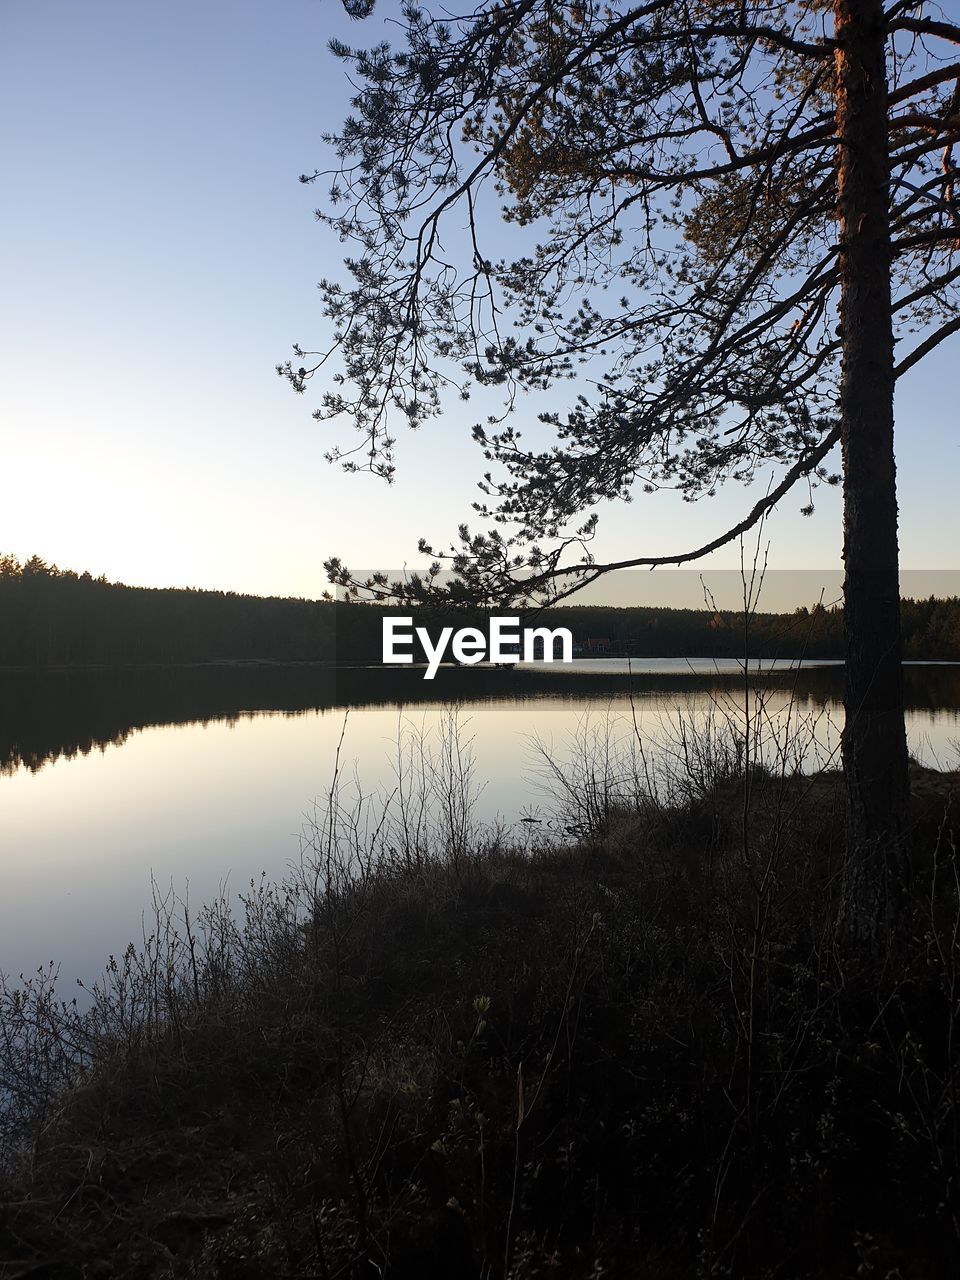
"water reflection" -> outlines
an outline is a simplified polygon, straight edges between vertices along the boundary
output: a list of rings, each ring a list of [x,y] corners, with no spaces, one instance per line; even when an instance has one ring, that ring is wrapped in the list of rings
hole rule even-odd
[[[740,678],[735,662],[640,661],[602,660],[561,670],[528,669],[442,668],[433,682],[424,681],[419,670],[363,668],[333,670],[315,666],[206,666],[175,668],[0,673],[0,773],[9,774],[23,768],[36,772],[49,762],[125,743],[132,733],[153,726],[231,722],[261,710],[295,715],[332,709],[505,699],[606,699],[632,693],[640,697],[701,694],[732,689]],[[905,668],[907,712],[960,709],[960,664],[911,664]],[[842,694],[842,669],[831,663],[795,669],[781,668],[763,674],[765,685],[790,689],[807,708],[827,702],[838,707]]]
[[[298,855],[302,818],[327,789],[345,713],[348,719],[344,751],[348,773],[353,760],[366,792],[392,786],[397,731],[405,724],[431,729],[446,702],[461,702],[483,789],[479,816],[516,821],[538,799],[536,766],[529,740],[534,734],[559,753],[585,718],[611,717],[655,740],[680,704],[695,712],[715,704],[738,708],[743,690],[735,668],[690,673],[685,665],[635,664],[633,669],[591,674],[575,671],[444,670],[429,684],[415,671],[237,668],[4,675],[0,684],[0,859],[5,885],[0,900],[0,969],[15,975],[56,958],[68,977],[95,975],[109,955],[140,936],[141,911],[149,901],[151,873],[162,884],[189,885],[193,902],[210,897],[225,880],[234,892],[262,873],[278,878]],[[928,758],[952,765],[960,732],[960,666],[928,666],[907,668],[908,724],[912,748]],[[764,675],[771,712],[791,707],[795,718],[815,718],[822,755],[828,757],[839,731],[842,672],[834,667]]]

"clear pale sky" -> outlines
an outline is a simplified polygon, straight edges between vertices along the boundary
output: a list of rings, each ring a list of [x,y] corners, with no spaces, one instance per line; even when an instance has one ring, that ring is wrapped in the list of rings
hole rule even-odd
[[[325,49],[332,34],[365,45],[385,37],[388,6],[366,23],[351,23],[336,0],[171,0],[161,5],[115,0],[5,0],[0,6],[0,242],[3,254],[0,344],[0,549],[137,584],[206,586],[274,594],[318,595],[325,588],[322,559],[334,552],[354,566],[415,564],[418,535],[442,543],[468,515],[482,463],[468,432],[478,412],[454,400],[444,418],[400,439],[398,482],[390,489],[368,476],[346,476],[322,460],[329,443],[354,439],[349,425],[314,424],[309,414],[320,392],[298,399],[273,371],[295,341],[316,349],[327,333],[315,282],[336,273],[342,247],[311,216],[324,190],[299,185],[296,175],[330,163],[319,135],[346,114],[349,91],[342,66]],[[903,565],[915,569],[957,568],[960,531],[956,373],[960,342],[955,338],[915,371],[900,392],[897,405]],[[597,551],[611,557],[669,552],[705,541],[756,501],[756,487],[689,506],[668,493],[602,512]],[[785,503],[768,526],[774,568],[836,569],[840,561],[839,493],[820,490],[814,517],[801,518],[802,493]],[[712,563],[733,566],[739,553],[731,547]]]

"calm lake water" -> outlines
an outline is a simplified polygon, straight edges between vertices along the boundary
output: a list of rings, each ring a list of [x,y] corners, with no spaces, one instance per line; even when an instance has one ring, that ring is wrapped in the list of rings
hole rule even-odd
[[[607,729],[627,742],[638,735],[652,757],[667,748],[678,711],[696,720],[710,713],[742,715],[744,678],[734,662],[608,659],[539,669],[442,669],[430,684],[416,670],[238,667],[0,675],[0,854],[4,890],[0,900],[0,970],[13,977],[54,961],[60,964],[65,995],[75,977],[95,978],[108,957],[141,938],[141,914],[150,901],[150,879],[188,893],[196,906],[224,884],[234,895],[263,873],[278,880],[299,858],[303,824],[330,787],[340,735],[342,764],[367,794],[395,786],[398,735],[434,734],[447,705],[458,704],[463,741],[469,739],[480,793],[477,813],[524,830],[519,821],[533,809],[549,810],[535,737],[556,762],[568,759],[579,736]],[[771,723],[782,724],[787,714],[807,725],[808,768],[829,764],[842,722],[840,667],[813,663],[798,673],[783,665],[753,677]],[[960,734],[960,665],[932,664],[907,666],[908,729],[912,750],[927,762],[956,767]]]

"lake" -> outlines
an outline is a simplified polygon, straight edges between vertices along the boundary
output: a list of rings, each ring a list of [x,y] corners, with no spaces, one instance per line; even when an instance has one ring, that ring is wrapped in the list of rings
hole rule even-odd
[[[416,669],[239,666],[0,674],[0,852],[5,880],[0,912],[0,970],[13,978],[53,961],[60,964],[64,995],[75,978],[94,979],[109,956],[141,938],[141,914],[150,902],[151,881],[188,892],[195,907],[225,886],[234,895],[263,874],[277,880],[299,859],[303,826],[330,788],[339,741],[345,788],[359,786],[367,795],[395,788],[398,734],[409,747],[419,734],[431,743],[448,705],[457,704],[462,742],[470,741],[481,819],[500,820],[519,836],[531,831],[523,817],[547,818],[553,803],[544,790],[544,760],[533,739],[561,765],[592,735],[618,737],[627,748],[639,740],[654,761],[672,748],[678,712],[701,721],[706,715],[743,717],[744,678],[735,661],[595,659],[556,668],[442,668],[431,683]],[[833,764],[842,722],[840,665],[808,664],[800,671],[781,665],[752,673],[750,703],[770,725],[801,724],[808,749],[805,768]],[[907,664],[906,685],[910,746],[924,762],[955,768],[960,737],[960,664]]]

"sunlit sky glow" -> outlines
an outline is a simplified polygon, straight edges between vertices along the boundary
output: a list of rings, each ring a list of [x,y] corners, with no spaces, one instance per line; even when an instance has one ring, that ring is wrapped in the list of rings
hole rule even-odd
[[[350,426],[316,425],[309,416],[322,388],[299,400],[273,371],[294,342],[320,347],[327,330],[314,282],[336,272],[342,246],[311,215],[324,192],[298,184],[297,174],[330,164],[319,135],[345,116],[350,91],[342,67],[325,49],[331,35],[369,44],[389,34],[387,5],[368,23],[350,23],[336,0],[174,0],[163,5],[133,5],[117,0],[10,0],[0,8],[0,136],[5,194],[0,209],[4,301],[0,330],[0,549],[138,584],[210,586],[269,594],[317,595],[325,588],[322,559],[333,552],[355,565],[415,564],[418,536],[444,542],[468,513],[483,462],[468,435],[477,412],[453,400],[445,417],[400,440],[398,481],[390,490],[369,476],[345,476],[322,460],[332,441],[350,442]],[[897,397],[903,564],[913,568],[954,568],[960,532],[956,485],[955,338],[914,372]],[[708,540],[760,496],[756,486],[691,506],[668,493],[602,512],[598,552],[612,557],[670,552]],[[798,515],[806,493],[787,501],[769,524],[772,565],[778,568],[838,568],[840,540],[839,494],[821,489],[812,519]],[[732,567],[740,554],[730,547],[712,562]],[[519,415],[533,418],[538,405],[528,398]]]

